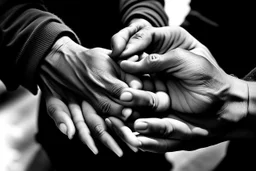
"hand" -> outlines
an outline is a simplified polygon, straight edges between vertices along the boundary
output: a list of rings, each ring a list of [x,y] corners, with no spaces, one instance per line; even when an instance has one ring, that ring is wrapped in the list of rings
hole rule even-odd
[[[123,52],[124,51],[128,48],[128,50],[131,43],[132,45],[132,41],[138,39],[146,33],[152,28],[152,26],[147,20],[143,19],[134,19],[130,22],[129,26],[124,28],[114,35],[113,35],[111,39],[112,53],[110,56],[114,59],[119,59],[120,56],[124,57]],[[129,56],[124,56],[127,57],[131,57]]]
[[[57,97],[53,96],[48,90],[42,87],[43,96],[46,102],[46,106],[48,114],[54,121],[59,130],[64,134],[68,136],[69,139],[72,139],[76,131],[78,136],[83,143],[89,147],[94,154],[98,154],[98,149],[94,140],[98,139],[102,143],[120,157],[124,154],[121,149],[117,143],[113,138],[108,132],[105,124],[103,118],[100,117],[92,107],[92,106],[84,100],[80,106],[76,101],[74,97],[70,93],[69,97],[70,101],[68,102],[68,106],[62,101]]]
[[[218,65],[207,48],[200,43],[183,29],[174,27],[158,28],[151,32],[151,41],[149,42],[144,39],[137,40],[134,46],[130,46],[124,53],[132,54],[142,47],[155,47],[161,54],[152,54],[137,62],[127,61],[123,61],[119,64],[124,71],[134,74],[152,74],[163,82],[171,100],[170,108],[181,122],[186,127],[185,131],[188,136],[184,137],[193,137],[194,134],[206,138],[212,138],[217,141],[222,141],[229,135],[234,137],[233,131],[240,131],[240,128],[244,130],[247,136],[251,131],[244,129],[243,120],[247,117],[248,91],[246,82],[225,73]],[[179,138],[183,140],[183,127],[174,126],[167,118],[168,123],[172,126],[167,127],[176,129],[166,130],[168,135],[172,132],[167,138],[160,132],[159,136],[165,140],[171,140]],[[187,123],[188,123],[200,131],[195,133]],[[162,149],[158,151],[172,149],[165,144]],[[138,130],[135,123],[135,130],[143,134],[144,133]],[[141,141],[144,147],[150,145]],[[147,134],[147,137],[151,136],[155,136],[155,134]],[[174,137],[175,133],[181,136]],[[154,145],[150,144],[152,148],[152,150]],[[126,135],[125,137],[130,137]]]
[[[71,94],[81,101],[85,100],[90,103],[99,115],[104,116],[112,115],[122,118],[121,114],[124,107],[135,106],[137,105],[136,98],[130,99],[120,95],[128,90],[135,91],[128,87],[129,81],[134,79],[131,75],[125,74],[113,60],[108,55],[112,52],[106,49],[100,48],[87,49],[77,44],[67,37],[64,37],[56,42],[51,51],[41,65],[41,70],[39,71],[40,79],[39,87],[44,87],[57,97],[60,97],[64,102],[70,98],[67,94]],[[137,99],[137,100],[141,100],[141,98]]]
[[[103,143],[115,152],[120,156],[122,154],[121,150],[110,135],[106,131],[106,127],[103,118],[109,114],[114,115],[124,120],[129,116],[131,112],[127,106],[135,106],[143,101],[148,99],[148,93],[144,93],[144,99],[142,98],[130,100],[129,93],[127,99],[127,94],[119,97],[120,93],[124,90],[129,89],[127,84],[130,84],[130,80],[135,80],[132,75],[123,73],[117,65],[107,56],[111,51],[100,48],[96,48],[89,50],[75,43],[67,37],[64,37],[57,41],[50,53],[42,64],[40,72],[40,83],[39,85],[46,99],[48,111],[49,114],[54,120],[59,129],[71,139],[75,132],[74,123],[78,131],[80,138],[96,155],[97,149],[90,134],[90,132],[96,137],[100,139]],[[85,99],[88,100],[93,107],[86,102],[81,102]],[[73,123],[70,117],[72,115]],[[121,77],[125,82],[121,81]],[[97,112],[94,108],[98,109]]]
[[[240,139],[251,139],[255,138],[255,132],[250,129],[249,130],[247,125],[241,122],[229,127],[227,132],[226,130],[222,131],[221,129],[217,132],[211,132],[212,130],[205,129],[197,126],[197,124],[193,124],[185,120],[181,119],[174,115],[169,115],[168,117],[162,118],[156,118],[138,119],[134,124],[135,129],[139,134],[137,138],[141,144],[136,148],[146,151],[158,153],[162,153],[175,151],[182,150],[195,150],[201,148],[207,147],[213,145],[229,140]],[[134,139],[133,135],[128,134],[126,130],[126,137],[129,136],[128,139]]]
[[[207,48],[200,43],[187,32],[179,27],[165,27],[160,29],[155,28],[155,32],[151,32],[151,37],[154,37],[154,42],[149,43],[142,40],[138,41],[138,44],[146,43],[148,46],[160,41],[162,46],[157,48],[164,54],[151,54],[137,62],[127,61],[125,60],[120,63],[121,68],[126,72],[133,74],[152,74],[165,84],[165,89],[171,100],[170,109],[174,110],[178,113],[182,114],[197,115],[208,113],[207,115],[217,114],[220,120],[216,120],[216,122],[202,123],[205,127],[216,127],[217,122],[218,123],[222,124],[223,120],[228,121],[239,120],[245,117],[247,110],[247,86],[245,82],[227,74],[220,68]],[[241,110],[233,111],[230,105],[235,104],[232,102],[246,102],[239,105],[240,109]],[[238,100],[233,100],[230,96],[234,94],[234,90]],[[132,48],[126,51],[132,51]]]

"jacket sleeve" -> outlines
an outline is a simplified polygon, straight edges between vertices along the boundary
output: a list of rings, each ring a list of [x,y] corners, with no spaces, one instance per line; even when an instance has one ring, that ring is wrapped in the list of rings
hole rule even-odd
[[[164,6],[164,0],[120,0],[120,16],[122,16],[121,20],[124,25],[127,25],[132,19],[137,18],[143,18],[150,22],[154,27],[167,26],[168,24],[168,17],[165,11]]]
[[[38,65],[40,61],[49,51],[54,42],[61,36],[65,35],[69,36],[76,41],[80,42],[73,31],[63,23],[61,19],[51,13],[48,12],[40,0],[2,0],[0,3],[0,79],[5,85],[8,91],[15,90],[21,85],[30,91],[31,93],[36,94],[37,90],[36,78]]]
[[[245,76],[244,77],[243,79],[247,81],[256,81],[256,68],[255,68],[252,70]]]

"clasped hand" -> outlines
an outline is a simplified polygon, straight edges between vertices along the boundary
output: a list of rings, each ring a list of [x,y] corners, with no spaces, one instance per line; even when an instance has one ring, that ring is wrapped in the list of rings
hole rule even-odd
[[[121,67],[125,72],[141,76],[141,82],[149,83],[143,80],[143,75],[148,73],[151,77],[151,91],[156,93],[160,91],[167,93],[170,99],[170,106],[165,112],[165,117],[162,113],[159,118],[142,118],[135,121],[134,126],[130,128],[138,133],[137,138],[140,142],[139,145],[131,144],[145,151],[158,152],[165,152],[177,150],[191,150],[215,144],[233,138],[251,137],[252,133],[243,123],[248,113],[248,91],[246,82],[225,73],[219,66],[208,49],[182,28],[178,27],[164,27],[162,28],[153,28],[140,36],[136,36],[128,42],[126,48],[118,58]],[[127,124],[113,117],[108,117],[108,125],[114,129],[126,142],[130,142],[130,139],[134,139],[134,135],[119,131],[120,128],[126,127]],[[141,54],[145,52],[150,55],[143,55],[136,61],[129,57],[137,54]],[[158,99],[160,105],[163,99]],[[137,96],[133,93],[133,97]]]
[[[87,49],[69,40],[63,40],[53,48],[52,53],[48,55],[40,73],[42,83],[41,87],[48,106],[48,112],[62,132],[72,138],[76,127],[80,138],[95,154],[99,153],[92,137],[96,136],[99,140],[118,155],[122,156],[122,150],[108,132],[104,121],[106,117],[106,123],[132,148],[155,152],[164,152],[182,149],[193,149],[213,144],[217,142],[224,141],[231,132],[226,129],[227,125],[232,125],[246,117],[246,103],[241,103],[239,111],[232,111],[233,102],[229,102],[229,92],[234,88],[232,82],[238,82],[238,86],[246,90],[246,84],[227,74],[220,68],[208,49],[183,29],[179,27],[152,28],[147,22],[135,20],[135,24],[123,29],[112,37],[112,51],[100,48]],[[246,98],[243,93],[237,103],[243,102]],[[147,118],[137,119],[143,116]],[[134,134],[134,131],[140,134]],[[148,113],[144,111],[152,111]]]
[[[151,106],[152,101],[150,93],[129,88],[129,86],[135,82],[137,78],[129,74],[123,72],[117,64],[109,56],[113,51],[101,48],[88,49],[76,43],[68,37],[62,37],[55,43],[50,52],[42,63],[39,73],[40,74],[39,85],[46,103],[48,114],[52,117],[60,131],[67,135],[71,139],[77,130],[80,139],[96,154],[99,152],[94,142],[97,139],[113,151],[119,156],[122,156],[122,151],[107,130],[104,120],[105,117],[112,116],[125,120],[132,112],[131,107],[142,106],[140,105]],[[131,92],[142,95],[138,98],[131,98]],[[137,22],[138,26],[142,22]]]

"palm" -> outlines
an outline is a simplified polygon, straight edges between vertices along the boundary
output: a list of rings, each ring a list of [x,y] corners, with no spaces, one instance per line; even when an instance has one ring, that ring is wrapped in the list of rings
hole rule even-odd
[[[201,113],[207,111],[212,104],[216,101],[218,94],[215,92],[220,90],[225,83],[219,82],[215,77],[222,77],[223,75],[219,73],[219,68],[217,68],[211,63],[206,59],[200,56],[194,55],[194,58],[192,62],[186,59],[180,59],[176,66],[166,70],[166,75],[169,79],[167,77],[166,85],[168,89],[168,93],[171,99],[174,99],[171,106],[173,109],[183,113]]]
[[[225,75],[223,70],[220,68],[208,49],[199,42],[187,32],[179,27],[175,28],[165,27],[166,31],[160,31],[155,39],[155,44],[162,44],[153,50],[153,52],[160,53],[164,54],[167,59],[169,54],[176,56],[179,56],[179,58],[170,60],[165,65],[169,65],[171,67],[167,67],[161,72],[167,76],[163,79],[165,80],[167,79],[166,84],[170,98],[176,100],[172,100],[172,109],[176,110],[183,113],[201,113],[207,111],[212,105],[216,100],[217,96],[216,91],[222,88],[225,83],[219,82],[216,78],[222,77]],[[188,50],[187,55],[180,49]]]
[[[223,82],[223,80],[228,80],[222,78],[227,74],[220,68],[208,49],[198,41],[185,30],[179,27],[163,27],[153,29],[148,36],[141,40],[134,41],[132,46],[125,50],[127,54],[135,54],[144,50],[151,55],[136,62],[122,61],[121,66],[124,71],[134,74],[156,74],[158,79],[159,77],[167,88],[167,92],[171,100],[171,108],[179,112],[186,113],[201,113],[210,110],[209,108],[213,103],[218,102],[220,97],[227,87],[227,82]]]

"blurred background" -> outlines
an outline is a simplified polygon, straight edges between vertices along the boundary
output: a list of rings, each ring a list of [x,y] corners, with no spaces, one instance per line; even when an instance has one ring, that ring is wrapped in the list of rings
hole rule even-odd
[[[0,171],[50,171],[50,162],[39,144],[36,143],[34,137],[37,131],[37,114],[40,91],[36,97],[22,87],[12,92],[7,92],[4,86],[0,80]],[[223,159],[228,142],[224,142],[217,145],[189,152],[185,151],[182,151],[166,153],[167,160],[171,162],[173,166],[170,171],[212,171],[218,163]],[[170,17],[170,25],[180,25],[190,9],[189,6],[189,0],[166,0],[166,10]]]

